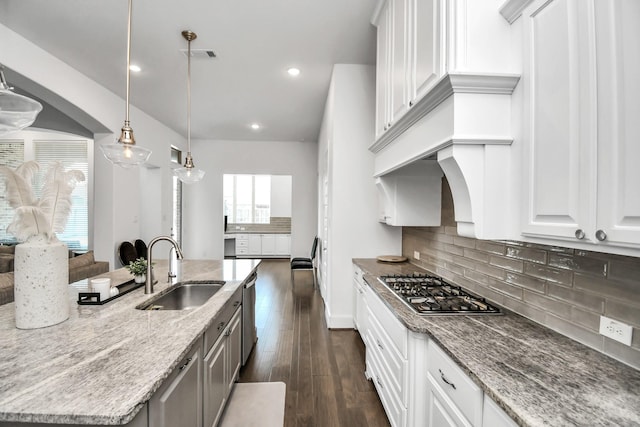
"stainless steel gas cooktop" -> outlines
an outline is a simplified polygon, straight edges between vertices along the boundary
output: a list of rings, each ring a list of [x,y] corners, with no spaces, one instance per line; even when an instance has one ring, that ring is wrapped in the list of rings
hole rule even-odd
[[[413,309],[417,314],[424,315],[447,314],[500,314],[500,310],[482,298],[465,291],[461,287],[450,284],[440,277],[423,274],[413,274],[411,275],[402,275],[380,276],[379,280],[407,305]]]

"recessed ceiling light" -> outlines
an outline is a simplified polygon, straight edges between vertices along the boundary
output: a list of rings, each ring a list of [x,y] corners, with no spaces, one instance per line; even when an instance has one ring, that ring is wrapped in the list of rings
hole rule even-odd
[[[140,72],[141,70],[142,69],[138,66],[136,65],[130,65],[129,69],[134,72]]]
[[[261,126],[257,123],[253,123],[252,125],[251,123],[251,127],[253,130],[257,130],[260,129]]]
[[[296,75],[297,77],[300,73],[300,69],[294,67],[287,69],[288,74],[295,77]]]

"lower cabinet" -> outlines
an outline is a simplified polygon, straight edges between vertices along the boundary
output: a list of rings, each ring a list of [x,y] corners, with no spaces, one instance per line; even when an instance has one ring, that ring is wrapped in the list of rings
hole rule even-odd
[[[494,402],[482,390],[437,344],[426,335],[408,330],[373,288],[361,284],[362,270],[354,264],[354,287],[356,294],[356,306],[354,322],[366,345],[366,374],[373,382],[391,425],[395,427],[515,427],[515,422]],[[367,316],[363,321],[358,314],[360,299],[359,287],[365,289],[363,301]]]
[[[222,329],[223,331],[211,347],[204,359],[204,386],[203,390],[204,404],[204,427],[214,427],[218,422],[239,372],[241,364],[241,311],[239,307],[229,322]]]
[[[200,427],[202,423],[202,381],[203,377],[202,370],[202,340],[198,340],[198,342],[165,381],[149,401],[149,427],[173,427],[177,426],[188,427]]]
[[[290,248],[291,234],[235,234],[236,254],[237,257],[257,257],[261,256],[270,257],[289,256],[291,252]]]
[[[366,294],[368,286],[364,282],[362,270],[356,266],[354,266],[354,278],[353,282],[354,288],[354,328],[359,331],[362,340],[366,343],[367,317],[368,317],[367,310]]]

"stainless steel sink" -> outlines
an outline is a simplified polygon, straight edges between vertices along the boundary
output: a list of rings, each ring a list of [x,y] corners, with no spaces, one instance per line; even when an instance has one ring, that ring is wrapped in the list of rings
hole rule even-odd
[[[207,302],[212,296],[222,288],[225,283],[224,281],[189,281],[185,282],[180,282],[170,288],[167,289],[136,307],[136,309],[143,310],[189,310],[200,306]]]

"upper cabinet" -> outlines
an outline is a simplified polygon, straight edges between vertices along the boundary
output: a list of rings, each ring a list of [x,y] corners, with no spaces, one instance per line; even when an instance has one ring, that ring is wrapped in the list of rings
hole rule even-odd
[[[640,73],[640,51],[636,42],[640,37],[640,3],[636,0],[538,0],[530,3],[522,12],[523,23],[524,141],[526,171],[523,234],[528,237],[551,239],[570,246],[625,253],[622,248],[640,248],[640,193],[636,190],[640,179],[640,120],[640,84],[637,78]]]
[[[519,233],[518,214],[514,214],[514,206],[520,208],[515,196],[520,190],[511,174],[518,168],[510,146],[514,139],[511,129],[511,96],[519,80],[513,58],[510,26],[498,13],[503,0],[387,0],[381,2],[373,21],[378,31],[376,137],[369,149],[375,154],[374,176],[383,185],[386,176],[422,159],[437,159],[437,164],[424,173],[431,176],[436,171],[443,171],[449,181],[456,206],[455,211],[459,234],[468,237],[502,239],[513,238]],[[434,200],[441,195],[438,191],[424,193],[426,200]],[[401,179],[386,179],[398,183],[398,194],[403,191]],[[403,180],[412,186],[415,180]]]
[[[440,44],[439,0],[389,0],[382,6],[377,21],[377,68],[376,139],[378,139],[398,121],[427,91],[443,73]]]

